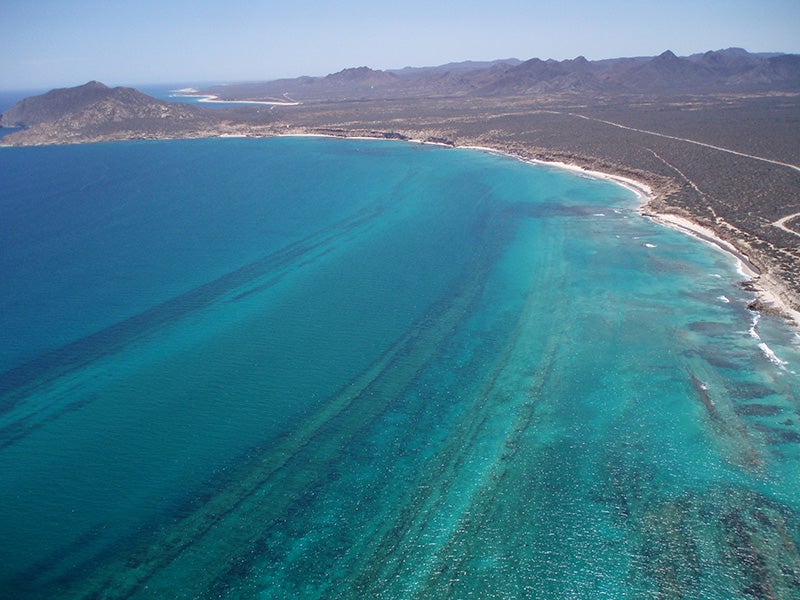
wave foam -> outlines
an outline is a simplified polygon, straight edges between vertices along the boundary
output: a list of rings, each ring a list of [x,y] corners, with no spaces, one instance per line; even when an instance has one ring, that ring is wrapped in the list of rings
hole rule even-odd
[[[788,362],[780,359],[766,342],[765,343],[757,331],[757,327],[761,317],[760,313],[755,313],[753,317],[752,326],[748,332],[750,336],[757,340],[759,348],[767,359],[782,370],[787,371],[786,366]]]
[[[768,360],[783,370],[787,370],[786,369],[787,362],[780,359],[769,346],[765,342],[759,343],[759,347],[762,351],[762,352]]]

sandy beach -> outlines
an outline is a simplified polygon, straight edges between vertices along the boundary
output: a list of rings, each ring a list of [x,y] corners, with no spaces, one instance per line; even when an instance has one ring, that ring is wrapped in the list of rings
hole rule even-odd
[[[755,304],[759,310],[784,317],[800,332],[800,311],[796,310],[785,297],[784,287],[780,281],[771,277],[752,262],[748,256],[738,250],[734,245],[718,236],[714,231],[687,218],[674,214],[655,211],[652,206],[652,202],[656,197],[654,190],[647,184],[632,178],[610,173],[587,169],[579,165],[564,162],[533,159],[488,146],[466,145],[457,147],[505,155],[533,164],[540,164],[559,168],[591,177],[612,181],[632,191],[640,198],[641,204],[639,214],[660,224],[677,230],[694,237],[729,255],[736,261],[739,272],[746,279],[758,299]]]
[[[198,102],[205,103],[232,104],[258,105],[279,106],[296,106],[301,104],[299,102],[287,101],[267,101],[245,100],[220,100],[218,96],[207,94],[185,93],[172,94],[172,97],[181,98],[197,98]]]
[[[406,142],[474,150],[506,156],[528,163],[554,167],[589,177],[612,181],[633,192],[639,197],[641,204],[638,211],[641,216],[694,237],[729,255],[736,263],[739,271],[757,298],[752,306],[763,312],[783,317],[800,333],[800,312],[792,307],[781,281],[762,270],[732,244],[718,236],[713,230],[682,216],[655,210],[652,205],[658,194],[650,185],[630,177],[586,168],[577,164],[531,158],[505,149],[473,144],[453,145],[436,141],[429,141],[419,138],[405,138]],[[335,138],[381,140],[392,139],[361,133],[350,135],[346,132],[326,133],[307,131],[294,131],[278,135],[287,136],[331,137]]]

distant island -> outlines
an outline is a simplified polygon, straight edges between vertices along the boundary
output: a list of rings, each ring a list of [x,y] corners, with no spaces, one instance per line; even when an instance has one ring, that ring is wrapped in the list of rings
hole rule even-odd
[[[384,71],[359,66],[326,76],[216,86],[182,92],[233,103],[226,106],[163,102],[130,88],[110,88],[96,81],[22,100],[0,116],[0,126],[22,128],[0,139],[2,146],[84,143],[120,140],[311,134],[381,137],[490,148],[526,159],[561,162],[638,181],[653,190],[643,212],[717,241],[753,267],[753,285],[763,293],[752,309],[780,311],[798,322],[800,299],[800,55],[750,53],[742,49],[732,48],[684,57],[666,51],[658,56],[589,61],[582,57],[564,61],[511,59]]]

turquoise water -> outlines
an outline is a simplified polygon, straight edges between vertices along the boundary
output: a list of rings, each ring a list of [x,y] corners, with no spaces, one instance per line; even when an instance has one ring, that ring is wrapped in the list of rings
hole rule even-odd
[[[800,393],[798,336],[778,319],[750,314],[733,260],[711,247],[637,216],[634,194],[614,184],[473,151],[378,141],[286,138],[126,143],[0,151],[0,333],[0,591],[12,598],[702,598],[793,597],[800,588]]]

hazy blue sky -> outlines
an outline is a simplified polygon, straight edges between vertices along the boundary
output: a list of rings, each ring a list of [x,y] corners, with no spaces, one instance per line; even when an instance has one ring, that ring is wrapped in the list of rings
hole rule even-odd
[[[733,46],[759,51],[800,52],[800,0],[736,0],[606,1],[574,0],[551,1],[491,0],[411,0],[390,2],[360,0],[316,1],[301,0],[265,1],[222,0],[212,3],[199,0],[4,0],[0,6],[4,26],[0,38],[0,90],[29,89],[80,84],[95,78],[111,85],[175,82],[252,80],[326,74],[347,67],[366,65],[375,68],[434,65],[453,61],[504,58],[572,58],[581,54],[590,59],[657,54],[668,48],[680,55]]]

